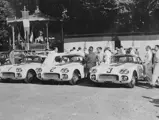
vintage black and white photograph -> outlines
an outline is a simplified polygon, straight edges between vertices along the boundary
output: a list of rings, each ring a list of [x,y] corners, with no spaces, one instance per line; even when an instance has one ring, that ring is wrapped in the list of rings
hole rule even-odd
[[[0,0],[0,120],[159,120],[159,39],[159,0]]]

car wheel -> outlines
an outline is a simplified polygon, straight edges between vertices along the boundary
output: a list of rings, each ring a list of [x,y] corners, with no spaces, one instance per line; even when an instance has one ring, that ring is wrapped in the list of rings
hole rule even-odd
[[[72,79],[68,82],[72,85],[78,84],[77,83],[77,82],[80,78],[78,73],[76,72],[74,72],[73,75]]]
[[[128,87],[130,88],[134,88],[134,87],[136,83],[137,76],[134,74],[133,75],[130,83],[128,83]]]
[[[28,71],[25,81],[25,83],[32,83],[36,78],[36,74],[32,71]]]

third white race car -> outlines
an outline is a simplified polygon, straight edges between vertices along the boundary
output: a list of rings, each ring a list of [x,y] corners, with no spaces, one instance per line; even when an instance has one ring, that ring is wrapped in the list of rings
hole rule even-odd
[[[93,67],[90,71],[90,78],[93,82],[98,83],[107,83],[112,82],[110,83],[125,84],[129,86],[127,87],[133,88],[138,81],[139,80],[143,80],[144,78],[144,68],[141,60],[140,57],[138,57],[131,55],[115,55],[113,56],[112,57],[111,63],[110,65],[102,64],[99,66]]]

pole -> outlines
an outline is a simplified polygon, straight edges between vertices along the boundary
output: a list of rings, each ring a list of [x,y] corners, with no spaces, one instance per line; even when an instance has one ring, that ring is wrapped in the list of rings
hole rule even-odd
[[[13,50],[15,50],[15,29],[13,24],[12,26],[12,35],[13,39],[12,37],[13,41],[13,45],[12,43],[13,47]]]
[[[63,52],[64,50],[64,31],[63,26],[63,22],[62,20],[61,27],[61,36],[63,48]]]
[[[30,50],[29,38],[29,34],[28,31],[26,32],[28,45],[28,50]]]
[[[48,23],[46,23],[46,28],[47,40],[47,48],[49,51],[49,34],[48,31],[49,33],[48,27]]]

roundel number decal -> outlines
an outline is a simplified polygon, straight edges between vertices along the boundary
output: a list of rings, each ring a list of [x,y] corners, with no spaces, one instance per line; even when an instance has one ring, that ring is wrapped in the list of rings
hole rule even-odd
[[[113,69],[114,68],[109,68],[107,71],[107,73],[111,73]]]

